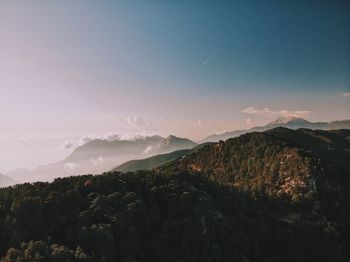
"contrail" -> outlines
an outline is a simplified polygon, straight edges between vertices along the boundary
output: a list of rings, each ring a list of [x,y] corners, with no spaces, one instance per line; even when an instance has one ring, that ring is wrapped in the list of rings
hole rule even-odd
[[[218,55],[218,51],[216,51],[213,55],[209,56],[205,61],[204,60],[202,64],[205,65],[206,65]]]

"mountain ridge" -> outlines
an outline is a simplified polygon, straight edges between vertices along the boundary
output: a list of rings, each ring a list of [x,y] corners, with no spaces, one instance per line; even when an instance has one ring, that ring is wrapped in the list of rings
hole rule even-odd
[[[43,165],[31,170],[25,169],[21,169],[8,172],[7,175],[20,182],[39,181],[49,181],[54,178],[74,175],[93,174],[98,174],[109,170],[113,168],[117,165],[132,159],[137,159],[152,156],[158,154],[163,154],[178,150],[189,149],[198,145],[189,139],[173,136],[169,136],[165,138],[158,136],[151,136],[149,137],[144,137],[131,140],[115,140],[111,141],[103,139],[94,139],[78,147],[69,155],[65,159],[51,164]]]
[[[263,126],[253,127],[249,129],[245,130],[238,130],[216,134],[210,135],[204,138],[199,140],[198,143],[212,142],[216,142],[220,140],[226,140],[230,138],[238,136],[246,133],[258,131],[264,131],[280,126],[292,129],[304,128],[315,129],[327,130],[338,129],[350,129],[350,120],[338,120],[327,122],[311,122],[305,119],[298,117],[288,116],[290,117],[285,117],[279,116],[276,120],[272,121],[267,124]]]
[[[0,248],[0,256],[5,261],[26,261],[39,256],[47,261],[115,261],[116,256],[119,261],[245,261],[327,261],[344,262],[349,260],[350,254],[349,220],[350,214],[350,130],[337,130],[329,131],[305,129],[294,130],[279,127],[263,132],[251,132],[238,137],[204,146],[193,153],[166,163],[150,171],[122,172],[110,172],[99,175],[87,175],[56,179],[50,183],[39,182],[0,189],[0,239],[4,240]]]
[[[148,158],[132,160],[126,162],[112,169],[111,172],[119,171],[120,172],[131,172],[139,170],[151,170],[170,161],[186,156],[198,150],[202,147],[211,143],[205,143],[197,146],[191,149],[179,150],[174,151],[169,153],[156,155]]]
[[[173,170],[185,170],[201,174],[210,173],[213,178],[222,179],[240,190],[254,191],[255,193],[264,192],[272,197],[282,197],[284,189],[288,187],[289,197],[297,199],[301,196],[297,193],[308,189],[311,196],[312,189],[320,177],[328,181],[318,187],[326,187],[332,194],[337,195],[337,186],[333,185],[336,180],[338,185],[343,181],[349,182],[350,162],[350,130],[335,130],[331,131],[304,129],[293,130],[282,127],[278,127],[264,132],[253,132],[223,141],[218,142],[213,145],[199,149],[198,151],[183,158],[177,159],[158,168],[158,172]],[[288,176],[291,181],[287,182]]]

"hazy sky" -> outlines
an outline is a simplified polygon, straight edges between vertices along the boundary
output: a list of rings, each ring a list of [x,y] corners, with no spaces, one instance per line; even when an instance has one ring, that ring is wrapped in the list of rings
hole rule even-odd
[[[55,150],[66,138],[92,134],[101,135],[112,132],[120,135],[139,133],[148,134],[155,133],[163,135],[172,134],[197,139],[213,133],[264,124],[280,115],[299,115],[311,120],[330,120],[350,118],[350,5],[343,1],[275,1],[212,1],[159,0],[147,1],[30,1],[0,1],[0,148],[0,171],[23,165],[38,164],[44,156],[46,161],[56,159],[67,153],[57,152],[48,155],[45,150]],[[38,138],[45,141],[46,149],[33,142],[27,149],[29,155],[34,143],[39,148],[34,160],[19,155],[20,141],[33,141]]]

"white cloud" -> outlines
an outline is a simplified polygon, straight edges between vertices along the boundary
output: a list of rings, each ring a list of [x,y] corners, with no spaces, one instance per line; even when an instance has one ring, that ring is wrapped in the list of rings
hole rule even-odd
[[[84,136],[83,136],[79,139],[78,144],[78,145],[82,145],[87,143],[95,139],[97,139],[97,136],[95,135],[86,135]]]
[[[101,139],[111,141],[121,140],[121,135],[111,132],[113,133],[109,133],[100,137]]]
[[[78,146],[79,144],[80,146],[89,142],[93,140],[100,139],[100,140],[113,141],[122,140],[122,136],[120,134],[111,132],[106,134],[100,135],[93,134],[81,136],[78,142]]]
[[[96,158],[91,158],[90,161],[91,162],[93,166],[97,166],[103,163],[104,161],[103,157],[101,156],[100,156]]]
[[[143,132],[134,133],[130,133],[120,134],[111,132],[106,134],[98,135],[95,134],[85,135],[79,138],[78,145],[80,146],[89,142],[97,139],[104,140],[112,142],[113,141],[118,141],[123,140],[132,141],[144,139],[151,136],[157,135],[157,133],[153,132],[141,131]]]
[[[145,138],[153,136],[159,134],[155,132],[141,131],[143,132],[130,133],[126,133],[120,136],[120,140],[134,141],[137,140],[145,139]]]
[[[126,121],[129,125],[137,127],[143,127],[149,125],[144,121],[143,117],[136,115],[134,116],[128,116],[126,117]]]
[[[65,149],[69,149],[73,147],[74,145],[70,140],[66,140],[58,147],[63,150]]]
[[[219,131],[215,132],[215,135],[221,135],[227,132],[226,130],[222,130],[224,131]]]
[[[195,127],[199,128],[203,126],[203,122],[200,120],[198,120],[198,121],[194,123],[194,127]]]
[[[121,140],[133,141],[138,140],[145,139],[146,137],[147,136],[143,135],[136,133],[137,134],[133,133],[126,133],[121,136]]]
[[[152,146],[147,146],[143,152],[143,154],[147,154],[151,153],[154,149],[154,147]]]
[[[350,92],[345,92],[347,93],[342,93],[342,96],[346,97],[350,97]]]
[[[250,126],[251,125],[253,124],[253,121],[249,118],[246,119],[246,124]]]
[[[268,109],[270,108],[257,109],[254,107],[248,107],[244,109],[240,112],[247,114],[260,116],[265,117],[285,116],[286,117],[290,116],[299,117],[308,117],[311,113],[310,111],[306,110],[297,110],[293,111],[287,110],[282,110],[276,111]]]
[[[79,168],[81,166],[77,163],[72,162],[68,162],[66,163],[65,163],[63,167],[64,167],[65,170],[69,171],[73,171]]]

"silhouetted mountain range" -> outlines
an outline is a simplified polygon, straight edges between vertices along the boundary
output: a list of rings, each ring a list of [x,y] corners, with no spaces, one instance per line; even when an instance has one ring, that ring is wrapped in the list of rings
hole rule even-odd
[[[255,127],[249,130],[240,130],[231,132],[227,132],[219,135],[215,135],[208,137],[202,141],[208,140],[217,141],[222,140],[226,140],[233,137],[239,136],[246,133],[261,131],[272,129],[280,126],[289,128],[294,129],[302,128],[327,129],[334,129],[346,127],[350,128],[350,120],[339,121],[329,122],[331,123],[321,122],[313,123],[301,118],[291,117],[278,117],[277,119],[262,127]],[[158,155],[147,158],[128,161],[117,167],[112,171],[120,171],[124,172],[129,171],[134,171],[142,169],[146,170],[150,170],[171,160],[189,155],[195,150],[202,147],[205,144],[211,142],[206,142],[197,147],[190,150],[183,150],[163,155]]]
[[[142,158],[150,156],[172,152],[177,150],[190,149],[198,145],[189,139],[170,136],[163,138],[159,136],[152,136],[150,137],[143,137],[132,140],[121,140],[111,141],[98,139],[90,141],[74,150],[70,155],[63,160],[52,164],[44,165],[32,170],[22,169],[11,171],[6,174],[19,182],[38,181],[49,181],[56,177],[61,177],[73,175],[94,174],[98,174],[110,170],[117,165],[129,160]]]
[[[118,140],[112,141],[97,139],[91,141],[77,148],[67,157],[63,160],[58,162],[40,166],[32,170],[24,169],[19,169],[8,172],[6,175],[19,182],[40,181],[49,181],[56,177],[87,174],[97,174],[108,171],[123,163],[132,160],[136,160],[123,165],[120,170],[126,171],[135,170],[140,168],[151,169],[168,161],[173,160],[175,156],[180,157],[192,153],[186,149],[191,149],[198,144],[188,139],[174,136],[169,136],[165,138],[158,136],[151,136],[149,137],[139,137],[132,140]],[[248,130],[239,130],[218,135],[212,135],[200,141],[201,143],[214,142],[227,139],[251,132],[260,132],[275,128],[280,126],[292,129],[304,128],[326,130],[346,128],[350,128],[350,120],[326,122],[311,122],[301,118],[291,117],[280,117],[264,126],[252,128]],[[163,155],[149,159],[148,158],[159,154]],[[167,154],[178,150],[185,150],[171,154]]]
[[[246,133],[259,131],[259,132],[268,130],[277,127],[283,127],[291,129],[305,128],[312,129],[328,130],[343,129],[350,129],[350,120],[335,121],[327,122],[311,122],[302,118],[294,117],[285,117],[279,116],[276,120],[271,122],[264,126],[256,127],[246,130],[238,130],[229,132],[225,132],[220,134],[214,134],[200,140],[199,143],[210,142],[216,142],[220,140],[226,140],[230,138],[236,137]]]
[[[4,261],[34,261],[39,257],[41,261],[116,261],[178,261],[285,261],[289,262],[310,261],[329,261],[344,262],[350,260],[350,130],[335,130],[331,131],[302,129],[295,130],[279,127],[263,132],[252,132],[239,137],[202,146],[193,152],[157,167],[152,171],[143,171],[123,173],[113,172],[95,176],[90,175],[57,179],[51,183],[22,184],[12,188],[0,189],[0,256],[4,256]]]

